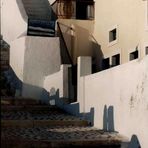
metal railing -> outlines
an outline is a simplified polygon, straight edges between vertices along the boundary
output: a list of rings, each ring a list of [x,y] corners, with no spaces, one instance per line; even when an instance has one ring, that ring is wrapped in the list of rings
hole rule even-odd
[[[77,19],[76,13],[77,9],[76,6],[77,8],[76,0],[56,0],[52,6],[52,8],[53,6],[55,10],[54,11],[58,17],[59,18],[65,19],[69,19],[74,18],[72,19]],[[94,2],[89,0],[88,0],[79,1],[85,5],[87,5],[87,16],[86,20],[90,20],[94,19]]]

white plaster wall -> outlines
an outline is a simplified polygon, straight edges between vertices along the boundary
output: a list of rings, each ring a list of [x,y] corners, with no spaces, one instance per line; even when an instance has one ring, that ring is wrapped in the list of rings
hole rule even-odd
[[[51,38],[39,37],[35,37],[29,36],[25,38],[25,52],[24,59],[23,78],[23,82],[28,86],[24,86],[23,89],[23,96],[37,98],[41,99],[41,96],[37,95],[36,94],[34,90],[36,89],[37,91],[41,88],[43,88],[44,77],[50,75],[59,71],[60,69],[61,62],[60,51],[60,47],[59,38],[57,37]],[[28,85],[30,86],[31,86],[29,89]]]
[[[50,93],[52,90],[53,88],[55,91],[59,90],[59,96],[61,96],[62,98],[63,94],[63,73],[61,72],[64,72],[60,70],[59,72],[55,73],[45,77],[44,82],[44,86],[43,87]]]
[[[53,89],[53,87],[56,91],[59,90],[59,96],[62,97],[63,97],[63,64],[60,69],[60,71],[58,71],[58,72],[45,77],[44,83],[44,87],[50,94],[51,89]]]
[[[84,103],[82,106],[80,103],[81,111],[84,112],[88,112],[92,106],[94,109],[95,114],[94,119],[94,126],[103,129],[103,121],[104,111],[105,105],[109,106],[113,106],[114,110],[114,122],[115,130],[126,136],[130,139],[133,134],[136,134],[140,142],[142,148],[147,148],[148,144],[148,114],[148,55],[144,59],[140,60],[136,60],[104,71],[94,74],[86,76],[81,77],[78,86],[79,102]],[[84,65],[81,65],[82,70]]]
[[[60,71],[59,71],[55,73],[45,77],[44,82],[43,88],[48,92],[51,99],[58,99],[53,101],[56,101],[58,104],[63,102],[62,101],[61,99],[64,98],[68,98],[69,96],[69,92],[68,94],[69,89],[68,82],[69,78],[68,77],[68,68],[71,66],[69,65],[61,65]],[[56,96],[53,95],[58,95]]]
[[[24,69],[23,70],[24,66],[24,62],[25,48],[25,37],[20,37],[22,38],[16,39],[16,40],[11,42],[10,55],[10,65],[14,71],[17,77],[22,81],[23,81],[23,77]]]
[[[15,41],[13,40],[17,39],[22,36],[26,35],[27,31],[27,16],[25,12],[25,10],[22,4],[21,0],[1,0],[1,34],[2,34],[4,39],[10,44],[10,42]]]
[[[25,36],[27,37],[22,37],[16,40],[11,43],[10,56],[10,64],[15,73],[19,79],[23,82],[22,91],[22,96],[27,97],[29,97],[39,99],[44,99],[44,94],[41,94],[46,91],[44,90],[43,89],[43,85],[44,79],[45,77],[57,72],[60,70],[61,61],[60,52],[60,47],[59,38],[56,37],[52,38]]]
[[[48,0],[51,5],[57,0]]]

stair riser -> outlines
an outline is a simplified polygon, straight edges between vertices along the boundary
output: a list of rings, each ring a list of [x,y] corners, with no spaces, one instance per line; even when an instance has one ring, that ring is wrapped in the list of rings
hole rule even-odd
[[[8,105],[10,106],[1,106],[1,111],[6,112],[7,111],[11,111],[9,112],[14,111],[26,111],[30,112],[31,110],[31,112],[42,111],[48,111],[50,109],[49,106],[43,106],[45,107],[41,106],[30,106],[26,105],[22,106],[12,106]]]
[[[58,120],[60,121],[56,120],[1,120],[1,127],[16,127],[14,128],[18,127],[16,128],[24,127],[29,128],[38,127],[42,127],[46,126],[50,127],[59,126],[82,126],[80,127],[88,126],[88,122],[86,121],[64,121]]]
[[[7,143],[6,141],[2,139],[2,144],[1,146],[9,148],[33,148],[31,147],[38,148],[85,148],[83,147],[88,148],[121,148],[121,144],[119,143],[115,143],[109,142],[111,143],[105,143],[104,141],[100,142],[96,141],[51,141],[53,142],[47,141],[49,142],[45,141],[33,140],[32,141],[26,140],[7,140]]]
[[[1,104],[4,105],[19,105],[17,106],[22,105],[38,105],[41,103],[37,100],[29,99],[25,98],[27,99],[23,99],[17,98],[19,99],[15,99],[9,98],[11,99],[7,98],[9,99],[5,98],[3,99],[1,99]]]

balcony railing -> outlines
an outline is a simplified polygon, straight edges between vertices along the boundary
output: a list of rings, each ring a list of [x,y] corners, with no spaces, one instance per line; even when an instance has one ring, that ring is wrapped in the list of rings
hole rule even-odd
[[[54,2],[53,8],[58,17],[58,18],[73,19],[71,18],[76,19],[80,19],[89,20],[94,19],[94,1],[92,0],[57,0],[55,4]]]

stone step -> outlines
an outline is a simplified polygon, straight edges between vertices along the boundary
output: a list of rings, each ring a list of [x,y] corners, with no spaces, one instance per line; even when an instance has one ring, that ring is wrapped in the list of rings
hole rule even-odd
[[[36,99],[29,98],[15,97],[16,98],[12,97],[1,97],[1,105],[39,105],[42,103],[38,100],[34,100]]]
[[[1,146],[9,148],[9,147],[14,148],[26,148],[24,147],[33,148],[31,147],[38,148],[47,148],[45,147],[52,148],[67,148],[88,147],[109,148],[120,148],[122,145],[122,148],[127,148],[128,146],[128,142],[129,142],[127,138],[121,135],[116,132],[112,133],[105,132],[101,130],[95,129],[97,128],[87,127],[77,127],[70,126],[66,127],[52,127],[54,128],[48,127],[44,127],[26,128],[2,128],[1,135]]]
[[[25,10],[28,16],[28,18],[34,18],[43,19],[47,19],[49,20],[50,18],[51,8],[50,8],[48,0],[28,0],[30,1],[26,0],[22,0]]]
[[[54,33],[42,32],[29,31],[28,34],[28,35],[35,36],[41,36],[54,37],[56,35]]]
[[[71,126],[88,126],[88,121],[82,119],[69,114],[55,107],[37,106],[27,106],[23,108],[23,106],[15,106],[5,105],[1,111],[1,126],[4,127],[26,127],[31,128],[29,127],[43,126],[66,126],[64,125]]]
[[[56,110],[57,108],[57,107],[46,105],[16,105],[18,106],[14,105],[1,105],[1,111],[5,112],[6,111],[10,111],[8,112],[15,111],[43,111]]]
[[[62,126],[60,127],[65,126],[77,126],[81,127],[84,126],[88,126],[88,122],[83,120],[82,121],[74,120],[75,121],[71,120],[1,120],[1,127],[9,128],[10,127],[20,128],[24,127],[27,128],[42,127],[48,126],[49,127]]]

